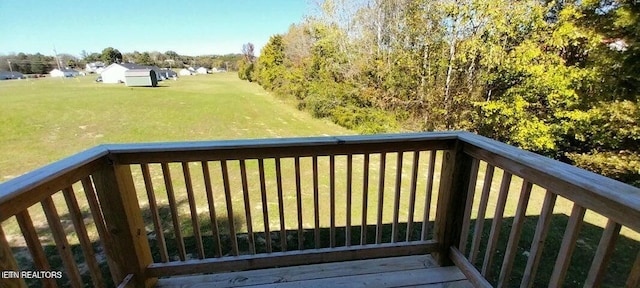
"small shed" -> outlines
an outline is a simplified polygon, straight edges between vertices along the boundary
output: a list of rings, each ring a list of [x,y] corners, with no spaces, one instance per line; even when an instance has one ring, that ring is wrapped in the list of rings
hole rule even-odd
[[[208,72],[209,72],[207,68],[202,67],[198,67],[200,68],[196,69],[196,72],[199,74],[208,74]]]
[[[156,87],[158,83],[157,74],[153,70],[149,69],[131,69],[124,72],[126,86],[141,87]]]

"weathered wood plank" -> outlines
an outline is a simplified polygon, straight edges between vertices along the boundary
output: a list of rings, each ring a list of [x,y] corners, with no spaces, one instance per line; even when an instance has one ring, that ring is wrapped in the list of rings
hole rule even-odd
[[[404,152],[398,152],[396,162],[396,172],[395,191],[394,198],[393,215],[392,230],[391,241],[392,243],[397,241],[399,226],[398,228],[399,212],[400,205],[402,174]]]
[[[272,253],[272,239],[271,241],[268,207],[267,195],[266,184],[265,176],[264,163],[263,159],[258,159],[259,174],[260,184],[261,197],[263,213],[265,234],[266,248],[267,253]]]
[[[10,246],[7,240],[4,232],[0,224],[0,271],[14,271],[18,273],[20,271]],[[11,288],[27,288],[26,284],[23,279],[19,278],[12,278],[8,279],[2,279],[2,287]]]
[[[478,255],[482,239],[482,235],[483,233],[487,207],[495,169],[494,165],[487,163],[482,191],[474,230],[474,234],[471,247],[471,250],[468,258],[471,263],[475,263]]]
[[[182,234],[182,230],[180,226],[180,223],[175,195],[171,175],[170,169],[168,163],[162,163],[161,166],[164,181],[170,208],[173,227],[176,240],[176,244],[178,251],[181,262],[182,261],[186,260],[186,250]]]
[[[26,174],[7,181],[0,184],[0,222],[1,222],[32,206],[66,187],[70,186],[86,177],[99,168],[104,162],[104,158],[108,153],[107,149],[102,145],[84,151],[30,172]]]
[[[380,244],[382,240],[382,236],[383,224],[382,220],[383,218],[383,212],[385,187],[386,163],[386,153],[381,153],[380,156],[379,180],[378,189],[378,204],[377,211],[376,234],[376,238],[375,243]]]
[[[202,170],[203,174],[203,179],[205,187],[205,191],[207,196],[207,202],[209,209],[209,214],[211,225],[213,241],[213,248],[215,257],[222,257],[221,244],[219,230],[216,211],[215,206],[215,202],[214,198],[209,165],[208,161],[201,161]]]
[[[56,244],[56,248],[60,256],[65,272],[65,276],[68,277],[71,287],[83,287],[82,279],[76,263],[71,251],[71,247],[68,242],[65,231],[61,224],[59,216],[55,205],[51,197],[48,197],[41,202],[42,206],[44,212],[53,237]]]
[[[406,241],[411,241],[412,234],[416,200],[417,184],[418,180],[419,160],[420,151],[414,151],[413,156],[412,171],[410,192],[409,201],[409,208],[407,222]]]
[[[640,231],[640,189],[632,186],[540,155],[522,150],[506,144],[466,132],[459,132],[458,137],[466,143],[465,151],[475,157],[493,164],[534,183],[576,203],[583,207],[597,212],[602,215],[636,231]]]
[[[300,287],[304,286],[309,287],[370,287],[403,287],[430,284],[440,284],[454,281],[465,280],[464,276],[456,266],[449,267],[438,267],[426,269],[399,271],[347,276],[328,278],[300,281],[269,284],[262,285],[262,287]]]
[[[93,283],[93,287],[104,287],[104,282],[99,264],[96,259],[96,255],[86,229],[83,216],[76,198],[72,186],[63,189],[63,194],[69,211],[69,215],[72,221],[74,228],[82,249],[86,264],[89,270]]]
[[[481,271],[483,276],[488,277],[491,270],[494,255],[498,244],[500,232],[502,225],[504,211],[510,186],[512,177],[513,176],[504,170],[500,190],[498,197],[494,217],[491,228]]]
[[[249,249],[250,254],[256,254],[255,240],[253,232],[253,222],[251,212],[251,207],[249,195],[248,181],[247,176],[246,165],[245,160],[240,160],[241,183],[243,192],[244,203],[247,233]]]
[[[233,208],[233,204],[230,185],[229,182],[229,176],[227,162],[223,160],[220,163],[224,189],[227,212],[227,217],[229,228],[229,237],[231,242],[232,250],[233,255],[237,256],[239,255],[238,240],[236,234],[234,217]]]
[[[48,271],[52,270],[45,254],[29,213],[28,210],[24,210],[24,211],[16,215],[16,219],[19,225],[32,258],[35,266],[39,270],[44,271]],[[58,287],[54,278],[44,278],[40,280],[45,287]],[[5,269],[0,265],[0,271],[9,271],[11,270]]]
[[[152,287],[156,282],[156,278],[149,278],[145,273],[146,266],[153,262],[144,223],[138,201],[130,167],[126,165],[120,165],[115,163],[105,165],[93,175],[94,184],[99,199],[107,229],[111,237],[111,246],[108,255],[116,265],[112,270],[116,272],[115,283],[119,283],[127,274],[134,274],[134,284],[141,287]]]
[[[614,222],[615,221],[608,220],[607,225],[603,233],[590,269],[585,282],[584,287],[601,287],[604,276],[605,276],[608,265],[615,248],[615,244],[620,232],[621,225]]]
[[[149,277],[169,276],[202,273],[210,273],[226,271],[237,271],[276,267],[282,267],[309,264],[325,263],[399,256],[419,255],[429,253],[436,250],[439,246],[433,241],[415,241],[413,242],[387,243],[376,245],[370,245],[300,250],[249,255],[234,256],[219,258],[211,258],[200,260],[177,261],[166,263],[156,263],[149,265],[147,271]]]
[[[471,174],[472,158],[466,154],[462,153],[462,143],[456,143],[454,149],[445,151],[443,157],[436,215],[434,233],[435,240],[441,245],[439,251],[434,252],[434,257],[440,266],[447,266],[452,264],[448,247],[457,245],[460,241],[461,231],[465,209],[468,189]]]
[[[169,260],[162,224],[160,220],[158,207],[148,164],[141,164],[141,169],[145,186],[146,192],[149,203],[149,209],[151,213],[151,217],[154,225],[155,237],[162,262],[168,262]]]
[[[507,241],[506,251],[498,280],[498,286],[503,287],[508,287],[508,283],[514,263],[523,226],[526,215],[526,211],[529,201],[532,188],[532,184],[524,179],[522,186],[519,199],[508,242]]]
[[[540,263],[544,246],[550,226],[553,214],[553,211],[557,197],[558,196],[554,193],[547,191],[544,198],[542,207],[530,249],[530,253],[523,275],[520,287],[523,288],[528,288],[532,287],[534,282],[536,273]]]
[[[462,254],[466,253],[468,239],[471,219],[471,214],[475,197],[475,190],[477,182],[479,167],[479,160],[475,159],[472,159],[470,179],[465,207],[465,209],[461,231],[460,242],[458,248]]]
[[[437,267],[434,260],[428,255],[418,255],[414,256],[408,256],[338,262],[265,269],[192,276],[179,276],[160,280],[157,286],[157,288],[178,286],[183,287],[188,284],[207,285],[211,287],[223,288],[243,286],[249,286],[319,279],[323,279],[348,275],[359,275],[398,271],[404,271]]]
[[[281,251],[286,251],[287,249],[286,228],[284,212],[285,209],[283,199],[284,199],[283,194],[281,160],[280,158],[275,158],[276,181],[278,200],[280,228]]]
[[[475,267],[474,265],[465,258],[464,254],[454,247],[450,247],[451,258],[454,263],[474,286],[475,287],[483,287],[488,288],[493,287],[482,275]]]
[[[435,169],[436,155],[436,150],[430,151],[427,178],[426,192],[425,201],[422,227],[421,240],[423,241],[427,240],[429,229],[429,220],[430,214],[433,189]]]
[[[202,239],[199,216],[197,210],[197,206],[196,206],[192,180],[188,162],[182,162],[181,164],[183,172],[183,176],[185,181],[185,185],[189,206],[190,213],[193,232],[194,239],[195,237],[197,254],[200,259],[204,259],[204,247]]]
[[[552,275],[549,284],[550,287],[562,287],[571,259],[582,223],[583,223],[583,219],[586,209],[575,202],[565,232],[556,261]]]
[[[297,213],[298,231],[298,249],[303,251],[304,245],[304,239],[303,237],[304,233],[303,229],[302,202],[301,180],[300,161],[300,157],[294,157],[295,174],[296,194]]]
[[[363,245],[367,244],[367,217],[368,205],[369,183],[369,168],[370,154],[364,154],[363,163],[363,186],[362,195],[363,199],[362,203],[362,209],[361,234],[360,245]]]

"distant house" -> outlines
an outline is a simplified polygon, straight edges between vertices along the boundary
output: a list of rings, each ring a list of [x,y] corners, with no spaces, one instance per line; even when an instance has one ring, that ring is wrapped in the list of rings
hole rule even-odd
[[[79,76],[79,72],[75,70],[71,69],[53,69],[50,73],[51,77],[75,77]]]
[[[175,71],[168,69],[161,69],[160,72],[160,76],[163,78],[167,79],[175,77],[177,77],[177,73]]]
[[[87,63],[85,66],[85,71],[88,73],[96,73],[100,74],[104,69],[105,67],[105,63],[99,61],[97,62]]]
[[[139,65],[132,63],[113,63],[105,68],[101,74],[103,84],[104,83],[125,83],[125,71],[132,69],[148,69],[154,71],[156,74],[156,79],[161,82],[161,71],[159,67],[153,66],[147,66]]]
[[[188,69],[184,68],[179,71],[179,75],[182,76],[187,76],[192,75],[195,73],[193,72]]]
[[[196,69],[196,72],[199,74],[207,74],[209,72],[208,69],[203,67],[198,67],[200,68]]]
[[[2,71],[0,71],[0,80],[22,79],[26,78],[25,77],[22,73],[18,72]]]

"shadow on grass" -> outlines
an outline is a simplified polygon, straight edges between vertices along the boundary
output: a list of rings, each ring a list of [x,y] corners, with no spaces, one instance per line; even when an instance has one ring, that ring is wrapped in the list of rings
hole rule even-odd
[[[596,251],[603,229],[585,222],[581,229],[564,287],[582,287]],[[621,235],[616,242],[616,247],[604,281],[605,287],[624,287],[626,279],[640,247],[639,242]],[[546,287],[554,266],[568,219],[566,215],[554,213],[535,281],[533,287]],[[538,220],[538,216],[530,216],[525,220],[513,270],[510,278],[509,287],[519,287],[527,260],[528,254]],[[173,227],[170,206],[162,205],[158,209],[170,261],[179,261],[176,236]],[[504,218],[498,244],[489,276],[490,283],[496,283],[502,262],[512,223],[514,218]],[[197,259],[196,239],[194,238],[190,214],[181,212],[179,220],[188,259]],[[214,257],[217,243],[212,235],[211,222],[207,211],[198,215],[198,217],[206,258]],[[217,217],[216,221],[220,235],[220,249],[223,256],[232,255],[232,242],[229,231],[230,223],[228,217]],[[238,245],[240,254],[249,254],[249,238],[244,228],[246,224],[244,215],[234,214],[232,220],[236,229]],[[142,210],[154,262],[161,262],[160,253],[151,218],[151,213],[148,207],[143,207]],[[86,267],[83,253],[80,245],[71,245],[71,250],[81,272],[85,287],[93,287],[90,274]],[[109,288],[114,286],[106,261],[106,257],[99,240],[92,243],[102,271],[103,278]],[[49,241],[42,245],[53,270],[64,270],[61,259],[55,246]],[[22,270],[36,270],[26,247],[14,247],[13,250]],[[487,219],[484,224],[480,253],[475,264],[480,271],[484,257],[486,244],[491,228],[492,219]],[[286,230],[286,251],[298,250],[298,230]],[[314,229],[305,229],[303,233],[303,249],[316,249]],[[257,253],[266,253],[267,249],[265,232],[254,233],[254,242]],[[335,227],[335,247],[345,246],[346,227]],[[283,251],[279,231],[271,231],[271,245],[274,252]],[[328,248],[330,244],[330,228],[320,228],[320,248]],[[368,225],[366,229],[366,244],[374,244],[376,239],[376,225]],[[360,245],[361,226],[353,226],[351,230],[351,245]],[[391,242],[392,225],[386,223],[382,228],[382,243]],[[410,241],[420,240],[422,223],[417,221],[413,226]],[[406,241],[407,223],[398,223],[398,242]],[[43,239],[51,239],[50,230],[40,227],[37,234]],[[32,287],[39,287],[43,284],[35,279],[27,279],[27,286]],[[470,250],[475,224],[472,220],[467,250]],[[65,287],[69,285],[68,280],[65,276],[57,281],[59,286]],[[426,239],[432,239],[433,223],[429,223],[429,234]],[[64,224],[69,219],[69,215],[60,215]]]
[[[585,222],[581,228],[563,287],[583,287],[585,281],[604,229]],[[614,252],[609,264],[603,283],[603,287],[625,287],[625,283],[640,248],[640,242],[621,235],[617,239]],[[547,287],[554,268],[557,255],[561,245],[569,217],[563,214],[553,214],[545,244],[533,287]],[[509,279],[508,287],[519,287],[525,269],[539,216],[527,216],[524,222],[512,272]],[[506,247],[514,218],[504,218],[500,231],[497,249],[493,259],[488,279],[494,286],[497,282],[505,253]],[[486,247],[490,232],[493,219],[487,219],[483,224],[483,230],[479,254],[474,264],[480,272],[485,257]],[[472,220],[467,246],[467,257],[471,248],[475,221]]]

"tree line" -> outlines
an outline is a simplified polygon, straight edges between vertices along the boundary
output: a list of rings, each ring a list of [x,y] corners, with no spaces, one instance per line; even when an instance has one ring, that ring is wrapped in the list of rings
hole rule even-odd
[[[398,131],[468,130],[640,186],[640,108],[638,102],[640,89],[640,5],[632,0],[526,0],[518,1],[496,0],[431,1],[427,0],[327,0],[322,2],[318,12],[291,26],[285,34],[273,35],[257,57],[253,56],[253,45],[245,45],[238,73],[240,78],[255,81],[268,90],[297,98],[299,108],[309,110],[315,117],[326,117],[341,125],[363,133]]]
[[[196,67],[204,67],[209,69],[216,68],[223,68],[232,71],[238,71],[238,62],[242,56],[241,54],[213,55],[203,55],[197,56],[181,55],[174,51],[159,52],[155,51],[149,52],[140,52],[136,51],[128,53],[123,53],[112,47],[107,47],[100,53],[95,52],[91,53],[84,50],[80,53],[80,58],[70,54],[63,53],[52,56],[40,54],[41,53],[32,54],[20,53],[0,56],[0,71],[7,71],[11,70],[27,74],[46,74],[55,68],[62,67],[60,68],[84,69],[87,63],[98,62],[102,62],[107,65],[114,63],[128,62],[137,64],[179,69],[191,66]]]

